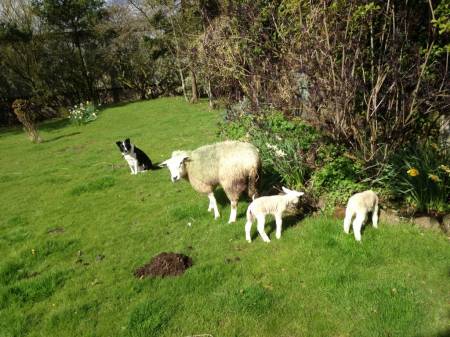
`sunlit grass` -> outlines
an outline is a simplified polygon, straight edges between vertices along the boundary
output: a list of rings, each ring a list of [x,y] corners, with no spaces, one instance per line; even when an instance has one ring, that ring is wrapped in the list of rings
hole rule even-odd
[[[230,204],[219,205],[222,218],[216,222],[207,210],[208,199],[194,192],[187,182],[172,184],[167,170],[158,170],[132,177],[114,142],[128,136],[156,162],[166,159],[174,149],[189,149],[216,140],[218,113],[208,111],[206,104],[189,105],[176,97],[113,107],[102,111],[97,120],[85,126],[75,127],[64,121],[44,123],[40,131],[45,143],[33,145],[19,129],[2,130],[0,134],[0,254],[0,336],[191,336],[197,334],[210,334],[214,336],[443,336],[448,333],[450,249],[448,240],[441,234],[421,231],[408,225],[380,225],[379,231],[369,227],[363,232],[363,244],[344,234],[340,222],[324,217],[307,218],[284,229],[281,240],[276,240],[270,228],[272,243],[264,244],[257,235],[251,245],[245,241],[244,230],[245,201],[240,203],[237,224],[226,224]],[[194,264],[182,277],[175,278],[137,280],[132,271],[162,251],[180,252],[192,256]]]

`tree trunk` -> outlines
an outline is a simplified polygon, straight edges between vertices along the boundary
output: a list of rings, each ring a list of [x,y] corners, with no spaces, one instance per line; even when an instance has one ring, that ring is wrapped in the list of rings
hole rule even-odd
[[[196,103],[198,100],[198,90],[196,78],[195,72],[192,69],[191,71],[191,82],[192,92],[191,103]]]
[[[81,42],[79,38],[79,33],[75,28],[74,35],[74,43],[77,49],[82,67],[82,71],[83,77],[84,77],[88,88],[87,88],[89,92],[90,100],[96,101],[93,86],[93,84],[88,72],[86,63],[83,55],[81,46]]]
[[[183,72],[180,65],[178,63],[178,68],[181,81],[182,88],[184,99],[185,97],[186,102],[190,101],[189,100],[187,96],[185,82]]]
[[[211,111],[214,107],[213,98],[211,87],[211,82],[212,81],[208,80],[208,94],[209,104],[209,108]]]

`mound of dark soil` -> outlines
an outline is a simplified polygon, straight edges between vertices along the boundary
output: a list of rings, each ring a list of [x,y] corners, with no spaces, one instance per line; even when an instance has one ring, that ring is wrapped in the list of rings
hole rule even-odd
[[[184,273],[187,268],[191,267],[193,263],[191,258],[185,255],[170,252],[170,253],[163,252],[156,256],[152,258],[150,262],[139,268],[134,271],[134,275],[138,278],[161,276],[161,277],[170,276],[178,276]]]

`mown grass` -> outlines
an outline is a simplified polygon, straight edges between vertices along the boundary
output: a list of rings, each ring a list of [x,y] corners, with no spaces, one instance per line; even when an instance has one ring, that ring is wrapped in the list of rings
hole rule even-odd
[[[0,134],[0,254],[0,336],[190,336],[198,334],[217,336],[446,336],[449,332],[450,251],[448,241],[442,234],[422,231],[408,225],[381,225],[379,231],[369,227],[364,231],[362,245],[343,233],[340,222],[324,217],[307,218],[284,228],[281,240],[265,245],[257,236],[252,244],[245,243],[243,226],[246,202],[240,203],[238,224],[226,224],[230,205],[221,205],[222,218],[215,222],[207,211],[208,199],[198,195],[184,182],[172,184],[166,169],[133,176],[116,148],[115,141],[127,137],[148,153],[154,162],[162,161],[175,149],[192,148],[215,140],[217,112],[209,112],[205,104],[189,105],[176,97],[113,107],[104,110],[97,121],[80,128],[67,125],[66,121],[48,122],[41,127],[44,144],[32,145],[18,129],[2,130]],[[193,257],[194,266],[179,278],[138,280],[133,275],[133,270],[161,251],[181,252]]]

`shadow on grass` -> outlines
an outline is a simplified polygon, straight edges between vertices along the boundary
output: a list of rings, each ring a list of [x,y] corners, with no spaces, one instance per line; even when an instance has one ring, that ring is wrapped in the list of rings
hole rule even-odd
[[[4,137],[21,133],[25,133],[21,127],[16,125],[15,126],[7,127],[1,127],[0,130],[0,137]]]
[[[450,329],[447,329],[447,330],[430,335],[422,335],[416,337],[450,337]]]
[[[46,140],[43,141],[43,143],[53,142],[63,138],[70,137],[76,135],[81,134],[81,132],[75,132],[71,133],[62,135]]]

